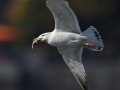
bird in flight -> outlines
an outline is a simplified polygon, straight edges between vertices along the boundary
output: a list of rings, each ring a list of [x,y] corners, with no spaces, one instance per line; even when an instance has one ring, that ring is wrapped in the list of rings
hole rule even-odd
[[[55,27],[53,31],[51,32],[44,33],[39,36],[33,40],[32,47],[38,43],[39,42],[47,42],[49,45],[57,47],[59,52],[62,56],[65,62],[70,69],[73,74],[83,90],[88,90],[88,86],[86,76],[85,70],[82,63],[82,52],[84,47],[90,50],[95,51],[100,51],[104,48],[104,44],[103,43],[100,35],[99,34],[99,33],[95,27],[91,26],[83,32],[80,29],[78,21],[76,16],[69,6],[68,2],[64,0],[47,0],[46,3],[47,6],[51,12],[55,20]]]

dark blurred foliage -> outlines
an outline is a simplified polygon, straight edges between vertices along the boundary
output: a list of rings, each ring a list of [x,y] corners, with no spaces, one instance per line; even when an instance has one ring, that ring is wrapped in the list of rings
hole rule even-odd
[[[35,46],[34,50],[31,49],[31,45],[33,38],[37,37],[41,34],[45,32],[51,32],[54,28],[54,18],[49,10],[46,6],[45,0],[0,0],[0,90],[81,90],[77,82],[68,68],[65,64],[61,56],[55,47],[52,47],[45,43],[42,43],[37,46]],[[119,49],[120,43],[120,24],[120,0],[69,0],[69,4],[72,9],[75,13],[78,19],[80,26],[81,30],[83,31],[92,25],[97,28],[103,40],[105,47],[103,51],[99,52],[94,52],[84,49],[83,54],[83,61],[88,77],[88,82],[91,90],[120,90],[119,82],[120,84],[120,70],[119,72],[120,66],[120,47]]]

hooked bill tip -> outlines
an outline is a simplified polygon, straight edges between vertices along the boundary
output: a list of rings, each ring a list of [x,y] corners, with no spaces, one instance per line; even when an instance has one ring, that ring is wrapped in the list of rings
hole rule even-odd
[[[38,45],[36,44],[42,40],[42,38],[35,38],[34,40],[33,38],[32,48],[33,50],[34,45]]]

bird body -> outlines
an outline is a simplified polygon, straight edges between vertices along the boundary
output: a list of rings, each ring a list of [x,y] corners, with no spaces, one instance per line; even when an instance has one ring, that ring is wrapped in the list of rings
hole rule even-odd
[[[70,69],[73,74],[83,90],[88,90],[87,79],[86,80],[86,75],[82,62],[82,52],[84,47],[90,50],[95,51],[100,51],[104,48],[104,44],[103,43],[100,35],[96,28],[95,28],[92,26],[91,26],[83,32],[80,29],[76,16],[69,6],[67,1],[63,0],[47,0],[46,3],[47,6],[53,15],[53,16],[55,20],[55,29],[51,32],[41,34],[41,35],[33,40],[32,47],[33,49],[33,45],[37,44],[39,41],[42,42],[47,42],[49,45],[57,47],[59,52],[62,56],[65,62]]]
[[[66,47],[64,46],[70,47],[81,46],[82,45],[82,41],[85,40],[86,37],[79,34],[68,32],[61,32],[53,31],[51,34],[51,36],[48,40],[48,44],[49,44],[56,47]]]

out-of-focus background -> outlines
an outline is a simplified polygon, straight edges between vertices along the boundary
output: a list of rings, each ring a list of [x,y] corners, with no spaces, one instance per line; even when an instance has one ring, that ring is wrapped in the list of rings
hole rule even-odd
[[[0,90],[81,90],[81,88],[68,68],[64,62],[61,55],[58,53],[57,48],[50,46],[46,43],[42,43],[34,47],[34,50],[31,49],[31,45],[33,38],[34,38],[45,32],[51,32],[54,28],[54,19],[51,13],[46,6],[46,0],[0,0]],[[86,70],[90,90],[120,90],[120,46],[120,0],[69,0],[70,6],[75,13],[78,18],[79,23],[82,30],[83,31],[91,25],[95,26],[98,30],[103,40],[105,47],[103,51],[99,52],[95,52],[85,49],[84,48],[83,55],[83,60],[84,66]]]

